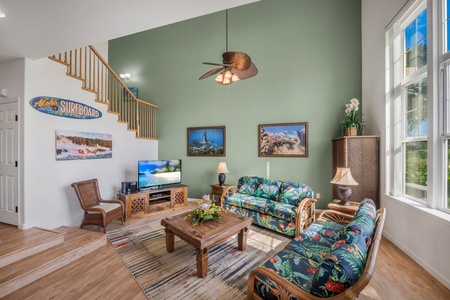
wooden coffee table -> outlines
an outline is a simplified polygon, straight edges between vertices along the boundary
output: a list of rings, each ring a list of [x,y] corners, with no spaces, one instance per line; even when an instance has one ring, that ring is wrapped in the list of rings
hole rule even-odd
[[[197,252],[197,276],[203,278],[207,276],[208,266],[208,249],[238,233],[238,249],[242,251],[246,249],[247,235],[248,228],[252,223],[251,219],[228,212],[222,211],[220,219],[214,220],[206,221],[196,226],[192,226],[190,217],[185,219],[185,216],[193,212],[188,212],[163,219],[160,224],[165,227],[166,237],[166,248],[169,253],[174,252],[174,237],[175,235],[195,247]]]

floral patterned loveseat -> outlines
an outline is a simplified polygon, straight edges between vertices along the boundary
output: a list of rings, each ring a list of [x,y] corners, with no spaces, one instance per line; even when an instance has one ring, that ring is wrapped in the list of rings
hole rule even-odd
[[[283,249],[261,266],[251,271],[249,278],[247,299],[318,299],[322,298],[335,299],[355,299],[369,282],[373,274],[386,213],[384,207],[377,211],[372,200],[364,199],[354,217],[338,212],[330,210],[323,211],[317,220],[293,240]]]
[[[225,210],[251,218],[255,224],[271,229],[289,236],[293,236],[297,234],[305,228],[315,220],[315,204],[316,200],[312,198],[314,194],[310,187],[304,184],[287,181],[282,181],[272,180],[255,176],[245,176],[238,179],[237,192],[224,197],[222,206]]]

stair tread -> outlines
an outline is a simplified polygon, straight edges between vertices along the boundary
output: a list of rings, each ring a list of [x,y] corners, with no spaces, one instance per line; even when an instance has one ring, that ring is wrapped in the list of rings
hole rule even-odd
[[[0,259],[27,248],[30,248],[36,245],[48,242],[50,240],[55,238],[59,238],[62,234],[55,231],[45,229],[37,228],[32,228],[25,230],[20,230],[16,228],[11,229],[4,229],[1,234],[0,249]]]
[[[64,228],[60,230],[65,230],[65,242],[57,245],[42,252],[34,254],[7,266],[0,268],[0,287],[12,280],[48,264],[62,257],[69,256],[76,251],[100,240],[104,240],[106,244],[106,235],[102,233],[74,228],[70,230]]]

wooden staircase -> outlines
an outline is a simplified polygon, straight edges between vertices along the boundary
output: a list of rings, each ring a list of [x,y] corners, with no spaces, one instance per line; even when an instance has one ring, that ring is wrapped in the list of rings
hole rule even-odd
[[[137,138],[154,140],[156,137],[156,112],[157,106],[148,102],[138,99],[128,88],[100,54],[93,46],[86,47],[73,50],[48,57],[52,60],[67,66],[67,75],[82,81],[82,89],[95,93],[96,97],[96,101],[108,105],[108,112],[118,115],[118,122],[127,124],[128,130],[135,131]]]
[[[14,226],[0,223],[0,299],[11,293],[41,278],[91,252],[106,244],[108,239],[105,234],[86,230],[63,226],[54,230],[49,230],[37,228],[33,228],[21,231]]]

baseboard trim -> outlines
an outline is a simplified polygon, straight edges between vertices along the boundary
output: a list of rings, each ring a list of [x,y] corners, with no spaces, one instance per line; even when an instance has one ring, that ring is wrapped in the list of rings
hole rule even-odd
[[[425,262],[419,257],[412,252],[406,247],[387,232],[383,232],[383,235],[399,248],[404,252],[416,262],[428,272],[443,284],[449,289],[450,289],[450,281],[449,281],[427,263]]]

